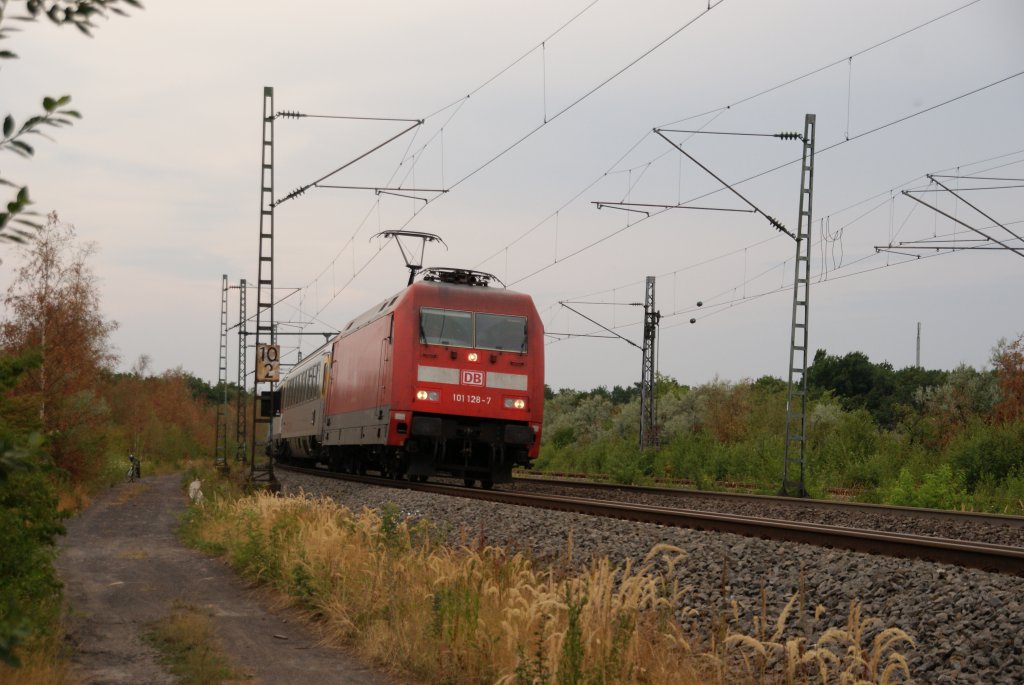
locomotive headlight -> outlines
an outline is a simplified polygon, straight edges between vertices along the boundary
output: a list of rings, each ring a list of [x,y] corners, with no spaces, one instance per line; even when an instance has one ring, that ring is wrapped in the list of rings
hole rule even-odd
[[[467,355],[467,360],[470,362],[477,362],[479,358],[478,353],[474,352],[469,352]]]
[[[526,405],[526,400],[519,398],[504,398],[504,407],[508,409],[516,409],[520,410],[525,409]]]
[[[418,390],[416,394],[416,399],[420,400],[439,401],[439,392],[435,390]]]

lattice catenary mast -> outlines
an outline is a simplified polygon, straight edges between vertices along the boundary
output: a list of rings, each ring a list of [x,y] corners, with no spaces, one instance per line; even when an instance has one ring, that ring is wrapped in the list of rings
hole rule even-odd
[[[644,307],[644,322],[642,352],[642,370],[640,394],[640,448],[644,449],[657,446],[658,440],[656,425],[655,400],[656,351],[656,333],[661,314],[655,310],[655,277],[649,275],[646,279]]]
[[[220,323],[219,367],[219,385],[223,393],[223,400],[217,406],[216,426],[214,452],[214,466],[220,471],[226,471],[228,467],[226,455],[227,451],[227,317],[228,295],[228,278],[226,274],[222,276],[222,289]]]
[[[805,477],[808,338],[810,281],[811,232],[813,185],[814,147],[816,119],[815,114],[806,114],[804,127],[801,184],[797,232],[790,350],[783,479],[780,495],[806,497]],[[791,480],[791,469],[798,471],[798,481]]]
[[[239,322],[237,368],[236,421],[236,441],[235,460],[241,462],[246,461],[247,445],[246,415],[244,401],[245,390],[247,382],[246,343],[246,279],[240,279],[239,288]]]
[[[266,393],[267,398],[272,398],[279,371],[279,357],[277,353],[274,320],[274,127],[273,87],[264,87],[263,101],[259,244],[257,287],[255,346],[257,354],[253,395],[252,439],[250,443],[250,482],[264,484],[274,491],[279,487],[273,471],[273,460],[265,453],[259,454],[258,447],[266,444],[269,428],[274,415],[274,404],[271,400],[265,412],[260,411],[261,394]]]

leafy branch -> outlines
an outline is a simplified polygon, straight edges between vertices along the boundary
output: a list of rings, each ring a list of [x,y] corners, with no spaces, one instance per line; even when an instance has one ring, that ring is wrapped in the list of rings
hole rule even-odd
[[[22,21],[34,21],[44,16],[56,25],[72,25],[86,35],[92,36],[91,32],[96,26],[93,22],[94,18],[105,17],[109,14],[127,16],[126,12],[118,6],[122,4],[141,10],[142,6],[138,0],[27,0],[26,4],[27,16],[16,18]],[[0,19],[2,19],[2,13],[9,0],[0,0]]]
[[[25,15],[12,17],[13,21],[34,22],[44,17],[54,24],[73,26],[89,37],[96,27],[95,19],[112,15],[127,16],[122,6],[142,9],[139,0],[25,0]],[[23,158],[31,157],[35,150],[25,139],[35,134],[50,139],[43,131],[48,127],[60,128],[72,125],[82,115],[77,111],[69,108],[70,96],[66,95],[58,98],[45,97],[42,104],[43,112],[28,118],[19,127],[12,115],[6,114],[3,123],[3,137],[0,141],[0,151],[11,152]],[[39,215],[27,208],[32,204],[26,187],[18,185],[0,176],[0,184],[18,189],[13,199],[0,212],[0,242],[22,243],[32,238],[41,226],[33,219]],[[3,25],[11,0],[0,0],[0,40],[5,40],[21,29]],[[17,59],[17,53],[0,48],[0,60]]]
[[[74,120],[82,118],[78,111],[68,108],[71,96],[63,96],[59,98],[46,97],[43,101],[43,114],[30,117],[18,127],[13,116],[9,114],[3,120],[3,136],[0,140],[0,151],[8,151],[24,158],[34,155],[34,147],[22,139],[34,135],[50,138],[42,131],[46,127],[63,127],[72,125]],[[0,242],[23,242],[32,237],[34,230],[38,230],[40,226],[33,218],[38,214],[26,210],[31,203],[27,187],[21,187],[13,200],[7,203],[6,211],[0,212]],[[0,177],[0,185],[18,187],[13,183]]]

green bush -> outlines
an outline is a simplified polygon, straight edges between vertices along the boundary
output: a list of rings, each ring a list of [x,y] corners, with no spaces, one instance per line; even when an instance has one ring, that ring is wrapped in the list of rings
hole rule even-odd
[[[906,369],[896,372],[884,364],[870,366],[892,380],[888,391],[869,385],[848,387],[861,393],[855,397],[839,396],[836,389],[817,388],[807,407],[805,487],[821,495],[836,487],[861,488],[860,500],[918,502],[920,506],[957,506],[961,504],[997,511],[1024,509],[1020,478],[1024,471],[1024,421],[996,427],[991,412],[995,376],[965,366],[951,373]],[[641,483],[659,477],[692,479],[700,488],[719,488],[723,482],[753,483],[760,491],[776,491],[782,477],[785,442],[786,394],[784,384],[776,379],[730,384],[717,381],[693,389],[663,380],[656,405],[660,447],[641,454],[637,447],[638,398],[629,396],[616,403],[603,388],[588,392],[561,390],[546,402],[544,442],[536,466],[543,470],[603,474],[620,483]],[[836,359],[869,368],[859,356]]]
[[[977,484],[971,499],[973,509],[1020,516],[1024,515],[1024,472],[1015,472],[1004,480],[998,481],[991,479],[984,479]]]
[[[991,426],[978,422],[974,422],[951,442],[947,450],[949,462],[961,474],[966,488],[969,492],[973,492],[982,480],[1003,481],[1012,474],[1024,471],[1024,422],[999,426]]]
[[[61,586],[53,566],[56,536],[63,533],[62,516],[58,514],[55,490],[48,473],[38,468],[13,472],[0,480],[0,579],[0,660],[17,665],[13,649],[23,639],[48,634],[59,612]]]
[[[966,496],[961,478],[957,476],[949,464],[942,464],[934,471],[925,474],[919,479],[914,477],[908,468],[902,469],[896,481],[887,489],[886,500],[890,504],[941,509],[957,509],[964,501]]]

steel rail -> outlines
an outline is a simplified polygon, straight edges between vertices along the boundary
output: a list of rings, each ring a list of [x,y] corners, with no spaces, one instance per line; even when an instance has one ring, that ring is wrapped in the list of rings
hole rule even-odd
[[[879,555],[957,565],[993,572],[1024,576],[1024,548],[842,527],[664,507],[616,503],[607,501],[554,495],[541,495],[495,490],[487,490],[432,483],[420,483],[330,472],[322,469],[309,469],[278,465],[284,470],[375,485],[450,496],[663,525],[705,531],[729,533],[768,540],[801,543]]]
[[[655,487],[576,480],[554,479],[538,476],[520,476],[514,476],[514,483],[550,485],[560,487],[600,490],[615,490],[660,496],[716,498],[726,501],[790,505],[795,508],[803,507],[825,511],[844,511],[860,513],[895,515],[926,520],[948,520],[974,524],[981,523],[1019,528],[1024,528],[1024,517],[999,513],[959,511],[869,503],[787,497],[741,493],[692,490],[680,488]]]

